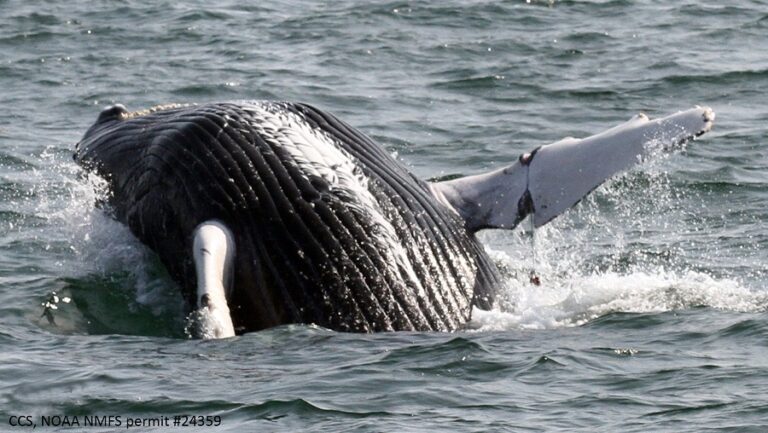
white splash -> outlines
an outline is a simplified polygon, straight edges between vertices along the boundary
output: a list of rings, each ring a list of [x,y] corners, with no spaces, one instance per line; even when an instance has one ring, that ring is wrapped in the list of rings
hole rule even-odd
[[[157,315],[166,314],[169,308],[180,311],[181,299],[175,292],[173,282],[164,275],[158,275],[157,266],[153,266],[152,253],[132,235],[127,227],[111,218],[102,210],[98,208],[97,203],[106,199],[108,193],[106,182],[94,174],[85,172],[70,159],[68,154],[58,154],[51,148],[40,155],[41,168],[33,173],[29,182],[31,193],[19,205],[28,213],[45,222],[37,227],[27,230],[23,235],[30,242],[44,244],[43,248],[54,258],[53,265],[60,276],[68,278],[80,278],[90,275],[128,274],[126,281],[134,289],[136,302],[149,308]]]
[[[768,294],[751,290],[734,279],[718,279],[704,273],[692,271],[676,272],[656,269],[652,270],[640,270],[624,274],[615,272],[596,273],[588,275],[568,275],[549,280],[544,276],[542,286],[534,286],[525,281],[508,279],[509,289],[518,295],[518,304],[508,310],[502,307],[491,311],[474,309],[471,328],[482,330],[527,329],[541,329],[578,326],[610,313],[618,312],[633,313],[663,312],[704,306],[727,311],[748,312],[764,311],[768,306]]]
[[[749,280],[728,275],[727,268],[711,271],[721,252],[715,235],[702,240],[699,234],[707,230],[705,224],[690,217],[690,207],[702,206],[702,198],[674,190],[661,162],[642,172],[634,171],[595,191],[585,202],[570,210],[562,218],[536,231],[533,246],[526,222],[513,232],[494,231],[481,236],[492,257],[505,271],[507,287],[497,307],[493,311],[474,310],[470,328],[482,330],[543,329],[578,326],[610,313],[653,313],[704,307],[733,312],[758,312],[768,310],[768,291]],[[534,286],[528,279],[532,270],[541,278],[541,286]]]

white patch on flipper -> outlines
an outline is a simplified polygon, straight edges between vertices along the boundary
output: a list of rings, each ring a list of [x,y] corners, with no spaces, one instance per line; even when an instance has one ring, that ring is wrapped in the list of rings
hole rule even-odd
[[[197,297],[199,309],[190,316],[189,320],[198,328],[195,333],[204,339],[215,338],[227,338],[235,335],[227,300],[227,289],[232,278],[235,249],[234,239],[231,232],[223,223],[216,221],[207,221],[198,226],[194,232],[193,253],[197,277]]]
[[[333,136],[319,129],[311,127],[304,118],[277,105],[263,103],[250,105],[246,109],[260,121],[252,123],[266,141],[276,144],[289,153],[306,177],[320,177],[328,183],[332,194],[343,199],[351,211],[372,224],[373,228],[372,238],[394,274],[410,282],[417,290],[416,297],[427,299],[426,294],[414,270],[406,252],[393,226],[385,216],[383,210],[369,189],[369,180],[359,167],[355,159],[344,150]]]

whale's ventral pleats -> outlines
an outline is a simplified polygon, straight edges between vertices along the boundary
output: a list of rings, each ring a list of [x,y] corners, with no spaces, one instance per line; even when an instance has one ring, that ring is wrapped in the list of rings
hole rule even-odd
[[[241,333],[287,323],[311,323],[342,331],[456,330],[469,320],[472,306],[490,307],[493,292],[501,283],[493,265],[457,213],[433,197],[428,184],[417,179],[370,138],[331,115],[307,105],[271,102],[250,102],[167,107],[130,114],[123,106],[107,107],[77,146],[75,158],[80,164],[101,174],[111,186],[109,204],[116,219],[126,224],[139,240],[154,250],[181,286],[191,306],[198,305],[193,250],[193,233],[200,224],[215,219],[231,230],[236,250],[228,302],[235,328]]]

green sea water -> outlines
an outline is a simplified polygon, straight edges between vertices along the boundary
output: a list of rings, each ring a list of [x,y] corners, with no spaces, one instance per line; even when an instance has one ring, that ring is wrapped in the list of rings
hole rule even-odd
[[[232,2],[39,1],[0,0],[0,431],[32,431],[32,427],[14,426],[28,417],[40,431],[101,432],[296,432],[542,431],[547,432],[760,432],[768,430],[768,73],[768,1],[422,1],[404,2],[320,1]],[[480,236],[507,279],[506,303],[492,312],[476,311],[469,329],[454,333],[341,334],[309,325],[285,326],[218,342],[187,339],[182,299],[156,258],[94,205],[103,192],[101,182],[82,173],[72,161],[73,147],[103,107],[119,102],[134,110],[163,103],[219,101],[238,99],[274,99],[308,102],[331,112],[373,137],[423,178],[475,174],[501,166],[538,146],[568,136],[587,136],[624,121],[640,111],[656,117],[701,104],[717,112],[714,130],[675,154],[636,168],[605,185],[560,218],[532,234],[525,223],[513,231],[488,231]],[[173,425],[175,415],[221,417],[218,426]],[[86,416],[119,416],[121,425],[84,426]],[[126,428],[129,417],[158,423],[167,415],[169,424]],[[43,425],[44,418],[57,415],[81,425]],[[539,288],[527,282],[532,268],[542,277]]]

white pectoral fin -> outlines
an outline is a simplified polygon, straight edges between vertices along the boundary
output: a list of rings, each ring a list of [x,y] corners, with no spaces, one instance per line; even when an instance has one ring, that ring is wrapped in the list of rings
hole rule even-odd
[[[699,107],[651,121],[641,113],[622,125],[584,139],[566,139],[540,148],[530,164],[529,173],[529,189],[533,206],[535,227],[543,225],[575,204],[609,178],[656,154],[671,149],[710,130],[714,119],[714,112],[708,108]]]
[[[227,338],[235,335],[234,329],[227,301],[227,289],[231,283],[235,250],[234,239],[230,230],[222,223],[218,221],[207,221],[197,227],[194,233],[193,248],[194,261],[197,275],[197,291],[198,309],[196,313],[196,318],[200,336],[204,338]]]
[[[528,194],[528,168],[521,161],[510,166],[487,173],[431,184],[430,188],[434,196],[441,202],[458,213],[465,221],[466,228],[472,232],[487,228],[514,228],[527,214],[530,207],[526,205]]]
[[[513,228],[528,214],[532,212],[535,226],[542,226],[575,204],[606,180],[660,151],[673,148],[710,130],[715,115],[710,108],[698,107],[652,121],[641,113],[625,123],[588,138],[580,139],[568,138],[539,148],[529,154],[522,155],[519,161],[505,168],[488,173],[432,184],[432,191],[436,198],[453,209],[465,219],[467,228],[472,231],[488,228]]]

